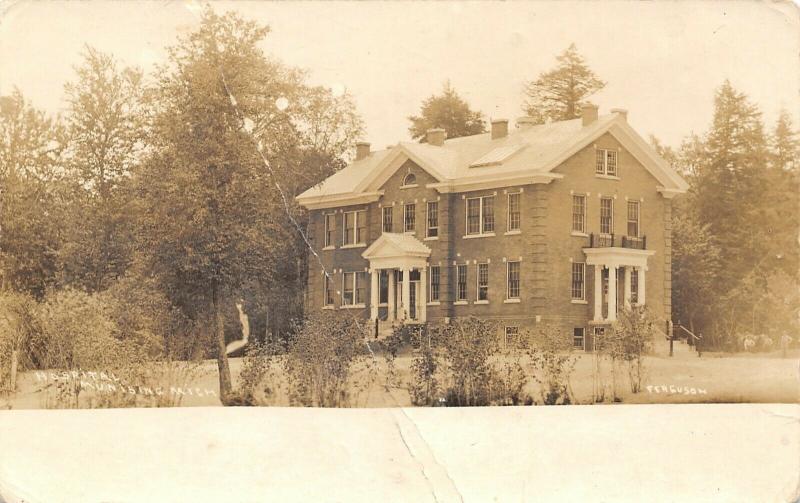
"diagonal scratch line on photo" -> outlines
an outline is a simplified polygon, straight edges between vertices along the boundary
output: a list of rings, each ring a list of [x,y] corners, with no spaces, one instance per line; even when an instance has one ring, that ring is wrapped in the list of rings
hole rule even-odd
[[[285,213],[311,252],[315,257],[327,278],[332,279],[330,272],[326,269],[319,253],[315,250],[303,228],[291,212],[291,208],[285,192],[278,181],[268,159],[264,154],[262,145],[251,132],[246,131],[255,144],[262,162],[268,171],[271,179],[280,195]],[[395,407],[411,425],[416,435],[424,445],[430,458],[443,472],[445,477],[449,482],[461,502],[463,499],[454,482],[444,466],[439,463],[429,445],[413,420],[400,405],[389,390],[388,386],[384,386],[387,394],[394,403]],[[223,68],[220,67],[220,73],[223,85],[230,101],[238,117],[243,121],[247,119],[242,112],[235,97],[229,88]],[[404,445],[412,457],[420,463],[423,475],[430,484],[431,482],[426,472],[426,465],[414,453],[407,442],[396,416],[392,412],[392,416]],[[365,338],[365,343],[372,359],[376,362],[376,356],[368,341]],[[355,318],[355,314],[350,311],[349,315]],[[438,500],[434,492],[434,499]]]

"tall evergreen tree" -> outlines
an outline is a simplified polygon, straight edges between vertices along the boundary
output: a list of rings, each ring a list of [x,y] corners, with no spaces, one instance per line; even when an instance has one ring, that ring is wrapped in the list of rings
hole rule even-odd
[[[469,104],[458,95],[449,82],[445,82],[441,95],[432,95],[422,103],[419,116],[409,116],[408,120],[412,122],[409,131],[413,139],[418,140],[423,143],[426,141],[426,133],[429,129],[440,128],[445,130],[448,138],[453,138],[478,134],[485,132],[486,128],[482,113],[470,109]]]
[[[522,108],[526,114],[541,123],[573,119],[580,117],[582,105],[586,103],[587,98],[605,87],[605,83],[589,68],[573,42],[562,54],[557,57],[557,66],[551,70],[543,73],[535,80],[525,83],[524,92],[526,100]]]

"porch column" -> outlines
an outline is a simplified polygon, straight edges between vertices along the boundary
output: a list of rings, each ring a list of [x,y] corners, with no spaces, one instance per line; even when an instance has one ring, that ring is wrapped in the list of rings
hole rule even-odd
[[[405,320],[409,319],[410,313],[410,276],[411,268],[404,268],[403,271],[402,293],[402,302],[401,319]]]
[[[645,305],[645,275],[646,267],[639,267],[638,270],[638,293],[637,291],[638,298],[637,300],[639,305]]]
[[[631,266],[624,266],[624,306],[629,309],[631,305]]]
[[[396,270],[392,269],[387,270],[388,280],[388,311],[387,320],[392,321],[396,319],[396,290],[395,271]]]
[[[418,315],[418,320],[421,322],[426,322],[427,292],[427,267],[420,267],[420,285],[419,296],[417,300],[419,304]]]
[[[616,321],[617,297],[617,275],[618,265],[611,265],[609,268],[609,276],[608,299],[608,314],[607,321],[612,322]]]
[[[371,272],[370,305],[370,319],[374,321],[378,318],[379,290],[379,278],[380,270],[376,269],[372,269]]]
[[[603,266],[597,263],[594,267],[595,276],[594,283],[594,315],[593,320],[597,322],[602,321],[602,272]]]

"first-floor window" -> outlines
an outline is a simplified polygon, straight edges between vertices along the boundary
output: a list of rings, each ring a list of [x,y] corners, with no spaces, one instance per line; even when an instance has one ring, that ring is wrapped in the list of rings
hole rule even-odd
[[[404,206],[404,232],[415,232],[415,216],[416,206],[413,202]]]
[[[478,263],[477,294],[477,300],[482,301],[488,301],[489,280],[488,267],[488,263]]]
[[[343,273],[343,279],[342,302],[343,305],[357,305],[364,304],[365,298],[366,273],[362,271],[363,272],[347,272]]]
[[[575,327],[573,330],[573,347],[581,349],[585,349],[585,328],[581,327]]]
[[[506,348],[511,348],[516,347],[519,343],[519,326],[505,326],[505,344]]]
[[[438,209],[438,202],[433,201],[427,203],[427,224],[426,237],[437,237],[439,228]]]
[[[334,300],[333,283],[331,278],[326,272],[323,277],[324,277],[324,306],[330,306],[334,304]]]
[[[572,263],[571,298],[574,300],[585,300],[585,263]]]
[[[638,281],[639,273],[637,268],[633,268],[631,272],[631,295],[630,299],[632,304],[638,304]]]
[[[519,299],[520,295],[520,262],[507,262],[507,299]]]
[[[467,265],[457,265],[457,301],[467,301]]]
[[[382,208],[382,225],[383,231],[388,233],[392,232],[393,226],[393,206],[387,206]]]
[[[440,266],[430,266],[430,277],[429,300],[431,302],[438,302],[440,299]]]

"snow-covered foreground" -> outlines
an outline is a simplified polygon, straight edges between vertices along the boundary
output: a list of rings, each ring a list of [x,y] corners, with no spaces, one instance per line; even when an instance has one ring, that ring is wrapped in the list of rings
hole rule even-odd
[[[109,410],[7,411],[0,413],[0,499],[9,502],[279,502],[340,501],[352,502],[625,501],[701,501],[754,502],[792,501],[796,495],[800,465],[799,407],[795,405],[622,406],[616,407],[549,407],[370,409],[231,408],[113,409]]]
[[[635,394],[631,392],[626,371],[622,368],[618,376],[618,393],[623,403],[645,404],[668,403],[796,403],[800,400],[800,361],[796,353],[782,359],[779,354],[708,354],[699,359],[694,352],[682,352],[675,357],[655,356],[646,358],[647,375],[642,392]],[[411,356],[397,357],[394,366],[399,386],[386,387],[387,364],[379,355],[375,361],[378,371],[372,378],[362,377],[369,383],[365,390],[355,395],[351,403],[352,407],[407,407],[412,405],[407,387],[412,378],[410,370]],[[45,388],[49,381],[41,381],[35,372],[26,372],[20,377],[18,393],[10,397],[0,397],[0,408],[26,409],[49,408],[64,408],[56,402],[53,387]],[[194,374],[194,379],[181,385],[180,406],[220,406],[216,361],[207,360]],[[578,353],[578,359],[570,381],[574,403],[591,404],[593,395],[594,358],[590,353]],[[285,382],[281,377],[282,369],[276,368],[278,382],[272,383],[277,392],[266,405],[290,406],[285,390]],[[610,402],[611,377],[608,366],[604,363],[602,380],[606,387],[606,400]],[[231,358],[229,363],[235,384],[242,367],[242,358]],[[534,382],[530,382],[526,391],[540,402],[539,390]],[[165,392],[169,393],[170,383],[163,383]]]

